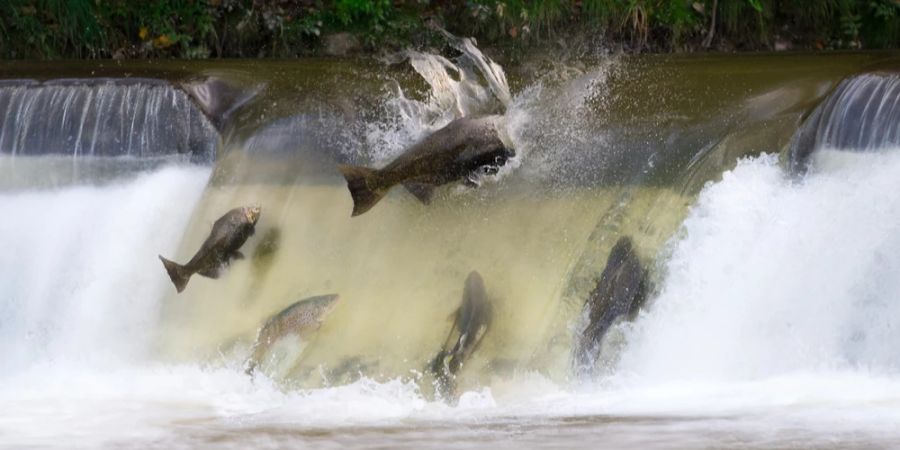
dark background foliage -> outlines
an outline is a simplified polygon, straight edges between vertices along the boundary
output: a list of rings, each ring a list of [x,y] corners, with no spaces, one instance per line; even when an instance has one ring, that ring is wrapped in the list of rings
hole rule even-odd
[[[437,38],[430,24],[440,25],[456,35],[475,36],[481,45],[520,48],[543,44],[554,45],[576,38],[630,51],[670,52],[674,51],[893,48],[900,46],[900,0],[467,0],[113,0],[0,0],[0,58],[13,59],[175,57],[184,58],[235,57],[287,57],[333,53],[328,41],[341,32],[345,50],[363,52],[433,44]]]

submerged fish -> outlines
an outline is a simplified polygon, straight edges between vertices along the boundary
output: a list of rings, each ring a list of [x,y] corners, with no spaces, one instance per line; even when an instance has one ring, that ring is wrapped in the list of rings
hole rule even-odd
[[[515,156],[515,151],[507,146],[501,138],[504,125],[502,116],[493,115],[476,118],[461,118],[452,122],[411,147],[384,168],[378,169],[344,165],[338,167],[345,178],[354,203],[353,216],[360,215],[372,208],[395,185],[402,184],[423,203],[430,203],[435,187],[465,178],[468,184],[477,186],[477,175],[479,171],[490,174],[496,173],[509,159]]]
[[[595,362],[600,353],[602,340],[615,321],[621,317],[633,317],[643,303],[648,291],[647,273],[637,256],[630,238],[623,236],[616,243],[611,250],[605,267],[596,286],[589,296],[584,308],[588,316],[588,324],[579,337],[575,351],[576,368],[584,375],[590,373]]]
[[[250,356],[245,364],[247,375],[252,373],[272,346],[282,338],[292,335],[304,340],[308,339],[311,333],[318,330],[327,315],[336,307],[339,296],[335,294],[307,298],[294,303],[269,319],[261,329],[254,345]]]
[[[219,277],[222,268],[228,266],[233,259],[243,259],[244,255],[238,250],[253,233],[261,212],[261,207],[240,207],[231,210],[215,222],[209,235],[193,258],[186,264],[180,265],[161,256],[159,257],[179,293],[184,290],[189,279],[195,273],[214,279]]]
[[[477,271],[471,271],[466,280],[461,306],[452,314],[455,318],[453,327],[445,342],[444,347],[432,361],[429,366],[437,381],[437,388],[442,395],[447,396],[454,391],[453,379],[463,365],[480,344],[492,320],[492,312],[482,277]],[[459,337],[454,338],[456,332]]]

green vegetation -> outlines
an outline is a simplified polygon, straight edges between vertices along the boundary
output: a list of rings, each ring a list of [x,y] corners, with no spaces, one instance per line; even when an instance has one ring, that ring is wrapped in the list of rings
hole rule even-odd
[[[572,39],[585,39],[632,51],[763,50],[776,49],[900,48],[900,0],[467,0],[11,0],[0,0],[0,58],[63,58],[156,57],[204,58],[209,57],[285,57],[320,54],[331,48],[328,37],[345,31],[343,50],[373,51],[438,43],[430,24],[439,24],[455,34],[476,37],[482,45],[523,47]]]
[[[556,0],[534,1],[512,0],[475,0],[468,3],[471,19],[465,15],[455,15],[447,17],[459,32],[487,38],[490,42],[505,40],[536,41],[566,36],[574,30],[580,33],[590,30],[607,42],[618,43],[633,51],[691,51],[706,48],[746,50],[770,50],[779,42],[786,46],[814,49],[861,48],[900,48],[900,0],[588,0]],[[715,20],[715,27],[710,35],[710,27]],[[452,18],[462,19],[453,23]]]

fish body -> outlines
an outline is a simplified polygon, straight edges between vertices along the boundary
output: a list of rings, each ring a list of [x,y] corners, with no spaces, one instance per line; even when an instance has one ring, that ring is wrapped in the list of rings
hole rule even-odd
[[[456,317],[456,329],[459,334],[459,338],[449,352],[450,359],[448,365],[451,372],[455,374],[463,364],[471,355],[481,341],[492,319],[491,310],[487,297],[483,279],[477,271],[472,271],[467,278],[462,302]]]
[[[212,76],[206,78],[187,81],[180,84],[181,89],[188,94],[214,127],[222,133],[234,113],[251,101],[263,90],[265,84],[256,84],[244,87],[238,85],[219,77]]]
[[[584,375],[590,371],[600,352],[602,340],[611,326],[621,317],[633,317],[643,303],[649,290],[647,274],[636,253],[630,237],[624,236],[619,239],[610,252],[606,265],[595,287],[590,294],[584,308],[587,314],[588,323],[578,340],[575,357],[578,368]]]
[[[240,207],[231,210],[221,217],[215,222],[209,235],[192,259],[184,265],[180,265],[163,257],[159,256],[178,293],[184,290],[190,277],[195,273],[214,279],[219,277],[222,268],[227,267],[232,260],[245,258],[239,249],[253,233],[261,212],[261,207]]]
[[[340,297],[335,294],[312,297],[295,302],[277,314],[268,319],[260,331],[253,347],[252,352],[246,363],[246,373],[251,374],[259,364],[274,344],[285,337],[293,335],[306,341],[311,334],[319,329],[326,316],[335,308]]]
[[[454,324],[448,336],[442,349],[429,365],[430,370],[436,379],[438,391],[445,396],[449,396],[455,391],[453,379],[480,344],[492,321],[492,309],[486,291],[483,279],[477,271],[473,271],[467,276],[462,300],[460,306],[454,313]]]
[[[515,151],[505,143],[503,116],[494,115],[472,118],[460,118],[415,144],[381,170],[356,166],[340,165],[339,169],[345,178],[354,202],[353,217],[370,210],[394,185],[402,184],[422,202],[428,204],[433,196],[434,188],[454,181],[465,180],[472,185],[478,172],[495,173],[511,158],[515,156]]]

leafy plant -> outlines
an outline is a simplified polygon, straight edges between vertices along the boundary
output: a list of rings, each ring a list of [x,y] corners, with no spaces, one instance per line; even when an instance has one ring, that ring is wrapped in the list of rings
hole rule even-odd
[[[553,42],[579,35],[603,37],[605,42],[629,43],[634,51],[696,49],[710,47],[713,36],[718,44],[747,49],[768,49],[776,37],[810,48],[839,48],[843,47],[894,48],[900,45],[900,3],[896,0],[471,0],[464,1],[431,0],[0,0],[0,57],[7,58],[210,57],[294,56],[317,53],[324,35],[349,31],[370,50],[436,43],[428,23],[439,23],[455,34],[476,37],[481,45],[500,45],[523,49],[535,43]]]

